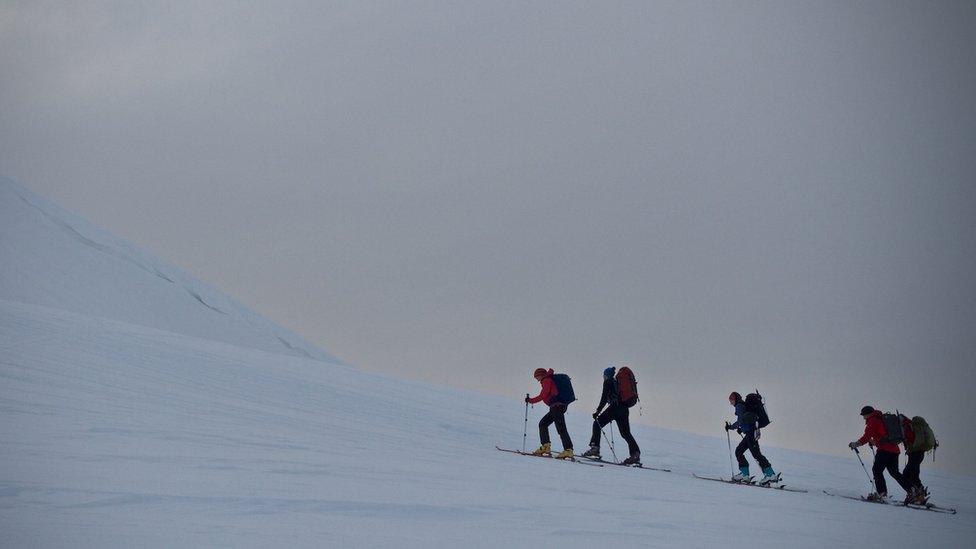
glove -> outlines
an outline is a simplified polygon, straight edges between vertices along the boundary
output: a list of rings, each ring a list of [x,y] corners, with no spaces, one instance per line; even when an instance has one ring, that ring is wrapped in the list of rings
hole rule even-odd
[[[857,441],[852,441],[851,443],[850,441],[849,447],[850,449],[855,450],[858,448],[859,444]]]
[[[524,400],[525,403],[529,403],[530,401],[530,397],[526,396]]]
[[[595,420],[597,420],[599,415],[599,411],[592,413],[592,418]]]
[[[726,431],[727,431],[731,430],[731,426],[727,421],[724,423],[724,427]]]

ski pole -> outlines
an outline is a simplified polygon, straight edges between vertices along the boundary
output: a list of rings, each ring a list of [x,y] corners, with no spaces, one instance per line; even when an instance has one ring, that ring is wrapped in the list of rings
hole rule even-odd
[[[619,462],[615,453],[614,446],[614,445],[611,438],[611,440],[609,446],[614,459],[615,464],[616,463],[620,463]],[[601,426],[601,431],[603,434],[604,439],[607,439],[605,431]],[[612,424],[611,426],[611,434],[612,432]]]
[[[851,449],[855,454],[861,465],[874,491],[876,492],[876,488],[874,484],[874,481],[870,474],[867,471],[866,467],[861,458],[859,452],[856,447]]]
[[[527,428],[528,410],[529,404],[528,402],[529,394],[526,394],[525,409],[525,418],[523,434],[523,453],[527,452],[526,451]]]
[[[730,471],[733,477],[735,475],[732,454],[730,434],[728,429],[726,429],[728,446],[730,462]],[[728,426],[728,423],[725,425]]]
[[[611,450],[614,455],[615,460],[617,459],[615,454],[613,451],[615,447],[614,432],[614,422],[610,422],[610,428]]]

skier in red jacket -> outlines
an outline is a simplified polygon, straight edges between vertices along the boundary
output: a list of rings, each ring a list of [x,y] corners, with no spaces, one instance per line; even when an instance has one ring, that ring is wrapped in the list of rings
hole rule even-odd
[[[868,496],[868,500],[886,502],[888,497],[886,482],[883,474],[886,469],[890,475],[907,493],[910,487],[905,481],[898,469],[898,460],[900,452],[898,445],[887,441],[887,434],[882,417],[882,412],[876,410],[871,406],[864,406],[861,410],[861,415],[865,421],[865,427],[864,434],[857,440],[850,443],[849,448],[854,449],[865,444],[871,444],[877,448],[872,468],[875,484],[876,492]]]
[[[565,413],[567,409],[567,405],[556,400],[558,393],[556,385],[553,379],[554,369],[537,368],[534,372],[535,379],[541,383],[541,393],[535,397],[526,397],[525,402],[532,404],[542,402],[550,407],[549,412],[543,416],[539,423],[540,440],[541,446],[532,453],[536,455],[551,455],[551,446],[548,426],[554,423],[565,449],[554,457],[561,459],[572,458],[574,454],[573,447],[565,422]]]

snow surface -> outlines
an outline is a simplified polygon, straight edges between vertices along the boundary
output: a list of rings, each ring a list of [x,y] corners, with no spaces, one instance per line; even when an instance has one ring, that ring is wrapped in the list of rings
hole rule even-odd
[[[725,439],[636,426],[645,464],[671,466],[673,473],[579,465],[497,452],[493,445],[521,448],[524,410],[522,401],[379,376],[351,368],[167,265],[9,184],[0,183],[0,283],[0,547],[585,547],[623,545],[658,547],[717,547],[732,543],[763,547],[969,547],[976,538],[976,478],[922,469],[935,502],[959,509],[955,516],[862,503],[822,495],[822,488],[848,494],[865,493],[869,486],[857,460],[775,449],[778,423],[763,431],[764,451],[790,485],[811,490],[809,494],[785,493],[697,480],[690,474],[728,475],[730,463]],[[567,420],[578,449],[585,447],[593,402],[574,404]],[[529,444],[537,443],[535,424],[545,410],[530,409]],[[681,413],[655,408],[652,396],[645,393],[644,414]],[[527,364],[526,386],[513,388],[516,397],[537,388]]]

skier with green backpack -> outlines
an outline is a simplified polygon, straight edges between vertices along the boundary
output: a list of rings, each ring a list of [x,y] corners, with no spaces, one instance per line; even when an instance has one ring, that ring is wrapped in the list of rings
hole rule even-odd
[[[924,505],[928,500],[929,496],[928,489],[920,482],[920,466],[924,458],[925,453],[938,447],[938,443],[931,428],[925,419],[919,415],[910,419],[906,416],[899,414],[902,424],[904,438],[903,442],[908,460],[902,473],[905,483],[910,487],[904,502]]]

